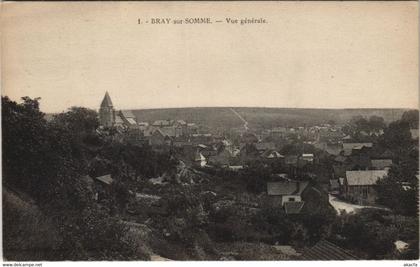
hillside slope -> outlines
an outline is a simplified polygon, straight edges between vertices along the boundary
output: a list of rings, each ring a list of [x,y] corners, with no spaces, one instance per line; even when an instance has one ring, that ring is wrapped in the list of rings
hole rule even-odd
[[[33,261],[40,260],[53,260],[57,258],[57,249],[62,241],[55,226],[49,218],[43,214],[43,213],[31,198],[22,193],[3,186],[2,192],[3,194],[3,250],[4,256],[7,260],[18,261],[22,261],[29,260]]]

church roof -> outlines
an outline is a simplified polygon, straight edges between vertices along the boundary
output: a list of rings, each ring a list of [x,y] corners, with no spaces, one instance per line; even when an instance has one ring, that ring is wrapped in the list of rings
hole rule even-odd
[[[129,118],[136,119],[136,118],[132,111],[130,110],[122,110],[120,111],[123,116],[127,119]]]
[[[110,97],[107,91],[102,101],[101,106],[102,107],[113,107],[113,105]]]

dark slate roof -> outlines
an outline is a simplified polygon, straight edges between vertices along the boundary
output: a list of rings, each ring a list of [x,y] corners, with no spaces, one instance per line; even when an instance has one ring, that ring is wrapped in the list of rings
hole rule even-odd
[[[353,149],[360,149],[364,147],[371,148],[372,148],[373,144],[371,143],[343,143],[343,147],[344,155],[347,156],[351,155]]]
[[[392,160],[390,159],[372,159],[371,162],[371,166],[374,168],[381,170],[387,167],[391,167],[392,165]]]
[[[344,175],[346,171],[346,166],[334,165],[333,166],[333,170],[335,175],[339,175],[343,174]]]
[[[97,180],[109,185],[110,184],[114,181],[113,180],[111,176],[111,174],[107,174],[107,175],[100,176],[95,178]]]
[[[154,128],[152,132],[152,136],[153,135],[155,136],[159,134],[160,135],[164,137],[165,136],[166,136],[164,132],[162,132],[160,128]]]
[[[299,187],[296,193],[297,194],[301,195],[306,188],[308,187],[309,183],[308,181],[299,181],[301,182],[297,182],[299,183]]]
[[[308,185],[308,182],[304,181],[305,182],[287,181],[283,181],[279,182],[268,182],[267,185],[267,191],[268,195],[288,195],[299,194],[299,196]]]
[[[302,260],[355,260],[359,259],[353,255],[349,252],[343,249],[332,243],[325,240],[321,240],[314,246],[304,251],[300,258]]]
[[[284,207],[286,214],[299,214],[302,209],[304,205],[304,201],[292,201],[290,202],[286,202],[284,203]]]
[[[267,184],[267,191],[268,195],[288,195],[292,194],[296,191],[297,187],[296,188],[296,183],[288,182],[270,182],[268,183]]]
[[[124,120],[122,119],[120,115],[116,115],[118,116],[115,116],[115,123],[118,124],[123,124],[124,122]]]
[[[148,137],[152,136],[156,129],[156,128],[152,126],[149,126],[145,127],[143,131],[143,135],[146,137]]]
[[[121,110],[121,114],[127,119],[129,118],[136,119],[135,115],[133,114],[131,110]]]
[[[113,107],[113,105],[110,97],[107,91],[102,101],[101,106],[102,107]]]

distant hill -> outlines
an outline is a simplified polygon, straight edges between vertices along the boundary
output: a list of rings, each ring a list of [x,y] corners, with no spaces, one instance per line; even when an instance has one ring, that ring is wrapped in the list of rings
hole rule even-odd
[[[263,108],[235,107],[234,109],[248,122],[250,127],[265,128],[269,128],[279,126],[301,126],[305,124],[309,126],[324,123],[332,120],[339,124],[343,124],[347,122],[354,116],[360,116],[369,117],[373,115],[383,117],[386,123],[400,119],[403,113],[410,109],[314,109],[292,108]],[[230,107],[193,107],[191,108],[173,108],[151,109],[133,109],[131,110],[139,122],[142,121],[152,122],[156,120],[166,119],[183,120],[190,122],[194,122],[212,128],[231,128],[242,127],[243,123],[232,111]],[[54,114],[49,113],[45,115],[46,120],[51,120]]]
[[[282,108],[254,108],[240,107],[235,109],[244,119],[248,121],[251,127],[270,127],[281,126],[313,125],[327,122],[332,120],[339,124],[346,123],[354,116],[360,115],[365,117],[369,117],[373,115],[383,117],[387,123],[400,119],[402,114],[409,109],[316,109]],[[229,107],[198,107],[196,108],[180,108],[158,109],[140,109],[132,111],[139,121],[147,121],[151,122],[160,119],[181,119],[202,124],[211,127],[241,127],[244,123],[231,111]]]

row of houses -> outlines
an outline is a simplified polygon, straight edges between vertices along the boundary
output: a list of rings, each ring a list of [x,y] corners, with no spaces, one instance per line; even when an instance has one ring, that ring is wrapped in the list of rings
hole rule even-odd
[[[377,197],[375,189],[377,181],[384,178],[387,174],[389,169],[392,165],[392,154],[390,150],[380,151],[370,142],[348,142],[349,138],[342,144],[342,148],[339,153],[335,155],[333,166],[333,175],[329,185],[331,193],[353,203],[361,205],[374,205]]]
[[[259,161],[267,165],[274,167],[301,167],[309,164],[310,165],[314,164],[315,158],[314,154],[309,153],[305,153],[297,155],[282,155],[278,150],[267,148],[269,149],[258,149],[253,145],[246,145],[239,149],[232,145],[225,145],[225,143],[229,143],[228,139],[221,142],[218,142],[208,145],[201,144],[197,145],[192,144],[190,145],[185,145],[177,150],[181,154],[189,155],[194,158],[196,165],[201,166],[207,165],[225,168],[229,168],[233,166],[244,166],[254,161]]]
[[[379,149],[371,142],[354,142],[352,137],[343,135],[340,130],[334,129],[328,126],[318,128],[314,131],[308,130],[309,133],[317,132],[317,137],[315,142],[305,142],[315,145],[315,147],[324,151],[329,155],[334,157],[333,164],[333,177],[330,181],[329,187],[332,194],[335,194],[348,201],[362,205],[374,205],[377,199],[376,183],[380,180],[387,176],[389,170],[393,163],[393,153],[389,150],[383,150]],[[418,140],[419,133],[419,129],[410,129],[412,140]],[[383,134],[383,131],[368,133],[361,133],[362,136],[378,136]],[[280,137],[287,137],[287,128],[276,129],[275,134],[278,130],[284,134]],[[409,187],[402,185],[402,188],[406,189]],[[272,193],[269,189],[268,194]]]
[[[271,129],[262,131],[261,136],[262,140],[268,138],[272,138],[276,139],[281,138],[288,138],[293,136],[302,139],[310,140],[315,141],[327,141],[331,142],[337,140],[341,140],[345,136],[342,132],[340,127],[329,125],[331,124],[321,124],[323,125],[309,127],[305,126],[293,127],[275,127]]]
[[[151,123],[147,122],[138,121],[136,116],[129,110],[115,110],[111,99],[107,91],[106,92],[99,109],[99,120],[101,128],[114,128],[120,133],[124,133],[127,139],[134,142],[149,142],[155,145],[163,145],[173,141],[174,138],[189,136],[196,134],[198,134],[198,126],[194,123],[189,123],[183,120],[174,120],[170,119],[164,120],[157,120]]]
[[[338,156],[339,155],[348,156],[352,154],[356,150],[362,150],[368,148],[373,148],[373,143],[369,141],[361,142],[356,142],[353,137],[348,135],[331,141],[331,139],[325,140],[319,140],[312,144],[317,148],[323,150],[332,155]],[[414,140],[419,140],[419,129],[410,129],[411,138]],[[383,131],[377,133],[379,135],[383,134]]]
[[[387,149],[382,149],[369,142],[361,143],[350,142],[342,144],[342,151],[334,158],[333,171],[333,179],[330,180],[330,192],[343,198],[344,199],[360,205],[374,205],[377,199],[377,191],[376,193],[377,182],[387,176],[389,171],[393,164],[394,157],[393,152]],[[412,134],[412,138],[417,138],[415,134]],[[408,188],[403,186],[404,190]]]

